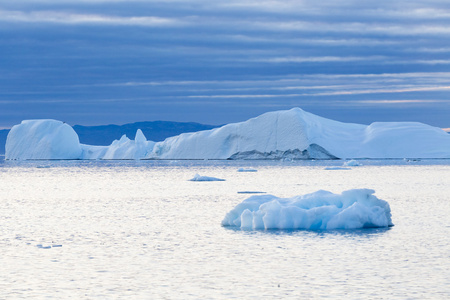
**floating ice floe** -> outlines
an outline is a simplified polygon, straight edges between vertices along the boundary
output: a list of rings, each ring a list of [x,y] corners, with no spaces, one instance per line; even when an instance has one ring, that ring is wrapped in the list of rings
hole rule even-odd
[[[191,181],[225,181],[225,179],[215,178],[217,177],[202,176],[198,174],[194,174],[196,175],[191,179],[188,180]]]
[[[257,171],[256,169],[248,168],[240,168],[236,171],[241,172],[257,172]]]
[[[351,160],[344,162],[344,164],[342,165],[347,166],[361,166],[362,164],[356,160]]]
[[[404,158],[403,160],[409,163],[410,162],[419,162],[422,160],[418,159],[408,159]]]
[[[37,244],[36,247],[42,249],[48,249],[62,247],[62,244],[50,244],[52,245],[46,244]],[[29,243],[28,243],[26,244],[31,244]]]
[[[324,168],[324,170],[351,170],[351,168],[345,167],[328,167]]]
[[[269,195],[259,195],[248,198],[227,213],[222,222],[223,226],[239,227],[243,229],[297,229],[318,230],[372,228],[393,226],[389,204],[373,195],[376,191],[369,189],[355,189],[336,194],[322,190],[309,194],[284,199]]]

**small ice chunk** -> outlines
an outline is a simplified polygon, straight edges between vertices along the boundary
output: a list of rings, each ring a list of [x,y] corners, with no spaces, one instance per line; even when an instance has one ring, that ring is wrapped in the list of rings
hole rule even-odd
[[[418,159],[406,159],[406,158],[403,160],[409,163],[410,162],[418,162],[422,160]]]
[[[257,172],[257,171],[256,169],[248,168],[240,168],[236,171],[241,172]]]
[[[341,167],[328,167],[324,168],[324,170],[351,170],[351,168]]]
[[[304,229],[313,230],[346,229],[372,228],[393,226],[389,203],[373,195],[376,191],[369,189],[354,189],[337,194],[322,190],[309,194],[297,196],[290,198],[279,198],[272,195],[255,195],[245,200],[227,213],[222,222],[222,226],[232,226],[244,229]]]
[[[217,177],[202,176],[198,174],[194,174],[196,175],[191,179],[188,180],[191,181],[225,181],[225,179],[215,178]]]
[[[267,192],[257,191],[239,191],[236,193],[241,194],[262,194]]]
[[[359,166],[363,165],[359,162],[355,160],[351,160],[344,162],[343,166],[344,165],[345,166]]]

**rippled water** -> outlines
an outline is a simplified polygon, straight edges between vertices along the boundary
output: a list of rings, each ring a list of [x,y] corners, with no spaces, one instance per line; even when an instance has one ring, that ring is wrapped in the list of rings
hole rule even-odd
[[[417,162],[395,161],[362,161],[363,166],[339,169],[343,161],[307,162],[164,161],[42,161],[22,162],[0,161],[0,298],[52,298],[211,299],[281,298],[285,299],[328,298],[355,299],[445,299],[450,297],[450,160]],[[371,188],[376,190],[376,196],[390,203],[395,226],[389,229],[319,231],[244,231],[221,227],[220,223],[226,213],[253,192],[265,192],[281,197],[289,197],[324,189],[337,193],[354,188]],[[196,174],[227,179],[221,182],[188,182]],[[236,172],[240,167],[257,169],[259,172]]]

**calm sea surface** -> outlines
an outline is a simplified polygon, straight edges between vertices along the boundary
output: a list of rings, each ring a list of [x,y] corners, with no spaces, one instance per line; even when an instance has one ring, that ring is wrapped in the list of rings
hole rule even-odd
[[[360,161],[364,165],[346,170],[328,170],[324,168],[342,166],[342,161],[273,162],[199,161],[41,161],[19,162],[0,160],[0,299],[28,298],[175,299],[303,299],[314,298],[367,299],[450,299],[450,160],[398,161]],[[245,231],[221,227],[221,222],[226,213],[251,194],[241,192],[264,192],[281,197],[290,197],[323,189],[336,193],[355,188],[370,188],[376,190],[376,196],[390,203],[394,227],[387,229],[320,231]],[[196,174],[227,179],[221,182],[188,182]],[[236,172],[241,168],[256,168],[259,172]]]

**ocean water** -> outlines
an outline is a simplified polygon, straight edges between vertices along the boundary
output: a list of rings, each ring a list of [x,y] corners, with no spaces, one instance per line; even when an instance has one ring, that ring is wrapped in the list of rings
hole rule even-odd
[[[219,161],[38,161],[18,162],[1,160],[0,165],[0,299],[37,298],[62,299],[66,298],[111,299],[303,299],[326,298],[355,299],[450,299],[450,160],[403,161],[361,161],[362,166],[341,169],[343,161],[257,162]],[[254,192],[262,192],[282,197],[290,197],[323,189],[336,193],[355,188],[372,188],[377,197],[390,203],[394,227],[382,229],[319,231],[246,231],[220,226],[226,213]],[[198,182],[188,181],[196,174],[226,179],[220,182]],[[253,168],[258,172],[238,172],[238,168]]]

